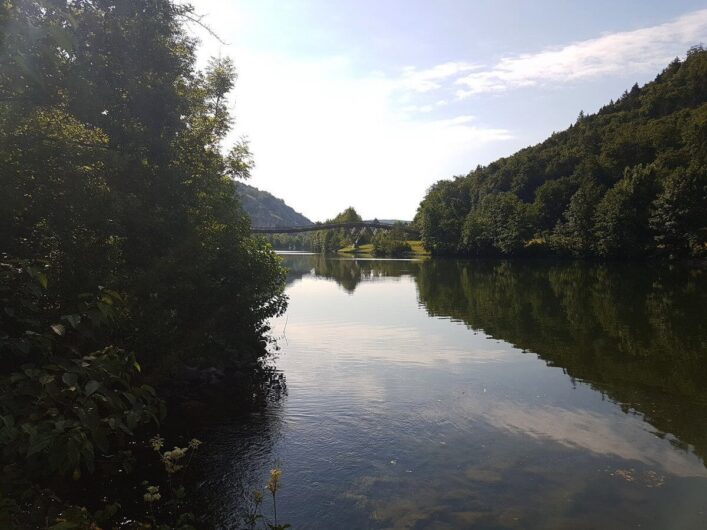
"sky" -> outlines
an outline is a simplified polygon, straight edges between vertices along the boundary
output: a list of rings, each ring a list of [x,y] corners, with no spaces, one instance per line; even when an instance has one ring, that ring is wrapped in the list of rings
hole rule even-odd
[[[235,126],[224,147],[247,136],[256,163],[249,184],[270,192],[314,221],[324,221],[352,205],[366,219],[412,219],[425,191],[436,181],[454,177],[540,141],[572,124],[581,110],[591,114],[635,84],[651,81],[675,56],[684,57],[688,47],[707,42],[707,7],[704,0],[594,0],[590,1],[506,0],[191,0],[192,6],[221,41],[193,23],[190,29],[200,38],[199,65],[205,65],[209,57],[232,57],[238,70],[238,79],[230,101]]]

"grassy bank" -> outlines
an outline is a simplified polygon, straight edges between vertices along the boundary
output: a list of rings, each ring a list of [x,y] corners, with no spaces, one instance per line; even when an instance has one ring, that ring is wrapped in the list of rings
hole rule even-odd
[[[374,253],[373,244],[366,244],[355,247],[351,246],[343,247],[337,251],[338,253],[360,257],[376,257]],[[421,241],[417,240],[408,240],[407,242],[412,250],[404,253],[401,257],[414,258],[420,258],[429,256],[430,252],[424,249]]]

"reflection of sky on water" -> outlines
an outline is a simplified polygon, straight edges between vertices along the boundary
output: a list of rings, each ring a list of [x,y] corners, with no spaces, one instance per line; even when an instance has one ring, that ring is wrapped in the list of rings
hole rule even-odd
[[[585,383],[570,380],[562,368],[549,366],[542,360],[448,318],[430,318],[419,302],[414,278],[407,276],[359,283],[352,295],[332,281],[307,275],[289,286],[290,305],[286,316],[273,323],[273,335],[281,337],[282,351],[277,363],[287,376],[289,394],[282,406],[282,427],[267,461],[258,462],[263,477],[274,459],[283,463],[285,484],[278,510],[299,528],[611,528],[632,527],[639,523],[648,528],[701,528],[707,513],[707,470],[690,448],[682,448],[674,437],[658,433],[637,414],[628,413]]]
[[[342,293],[333,282],[309,278],[290,289],[291,303],[287,318],[287,355],[279,364],[287,375],[291,391],[288,409],[297,416],[295,392],[301,388],[303,413],[320,414],[330,403],[365,404],[382,407],[397,402],[415,403],[414,415],[420,420],[434,424],[450,423],[460,430],[471,429],[476,422],[483,421],[497,429],[553,441],[569,447],[642,462],[678,476],[707,476],[707,471],[698,459],[688,452],[676,450],[670,436],[659,438],[639,417],[627,414],[582,383],[572,383],[558,368],[549,368],[533,355],[525,355],[509,345],[472,332],[465,327],[442,319],[431,319],[417,304],[413,278],[404,277],[391,281],[359,285],[354,296],[341,301]],[[409,372],[419,367],[423,370],[415,375]],[[496,363],[491,366],[479,366],[490,362]],[[328,362],[320,363],[322,355]]]

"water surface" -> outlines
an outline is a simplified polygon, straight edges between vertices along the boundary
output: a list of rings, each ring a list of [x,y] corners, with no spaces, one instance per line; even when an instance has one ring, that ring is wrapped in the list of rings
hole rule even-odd
[[[202,435],[206,439],[201,492],[207,497],[217,528],[237,527],[244,498],[265,484],[270,467],[278,463],[283,468],[283,487],[278,498],[278,515],[296,528],[618,528],[707,529],[707,273],[682,267],[539,262],[360,260],[287,255],[289,311],[272,325],[280,347],[275,365],[286,376],[287,394],[261,411],[217,426]]]

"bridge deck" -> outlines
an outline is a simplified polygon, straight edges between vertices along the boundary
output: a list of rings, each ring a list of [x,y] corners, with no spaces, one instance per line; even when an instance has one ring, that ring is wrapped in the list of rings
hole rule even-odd
[[[277,227],[251,227],[251,233],[295,233],[344,228],[374,228],[386,230],[390,230],[396,227],[396,225],[382,223],[378,222],[364,221],[360,222],[332,223],[326,224],[317,224],[305,226]],[[405,226],[400,226],[401,229],[408,233],[416,233],[416,231]]]

